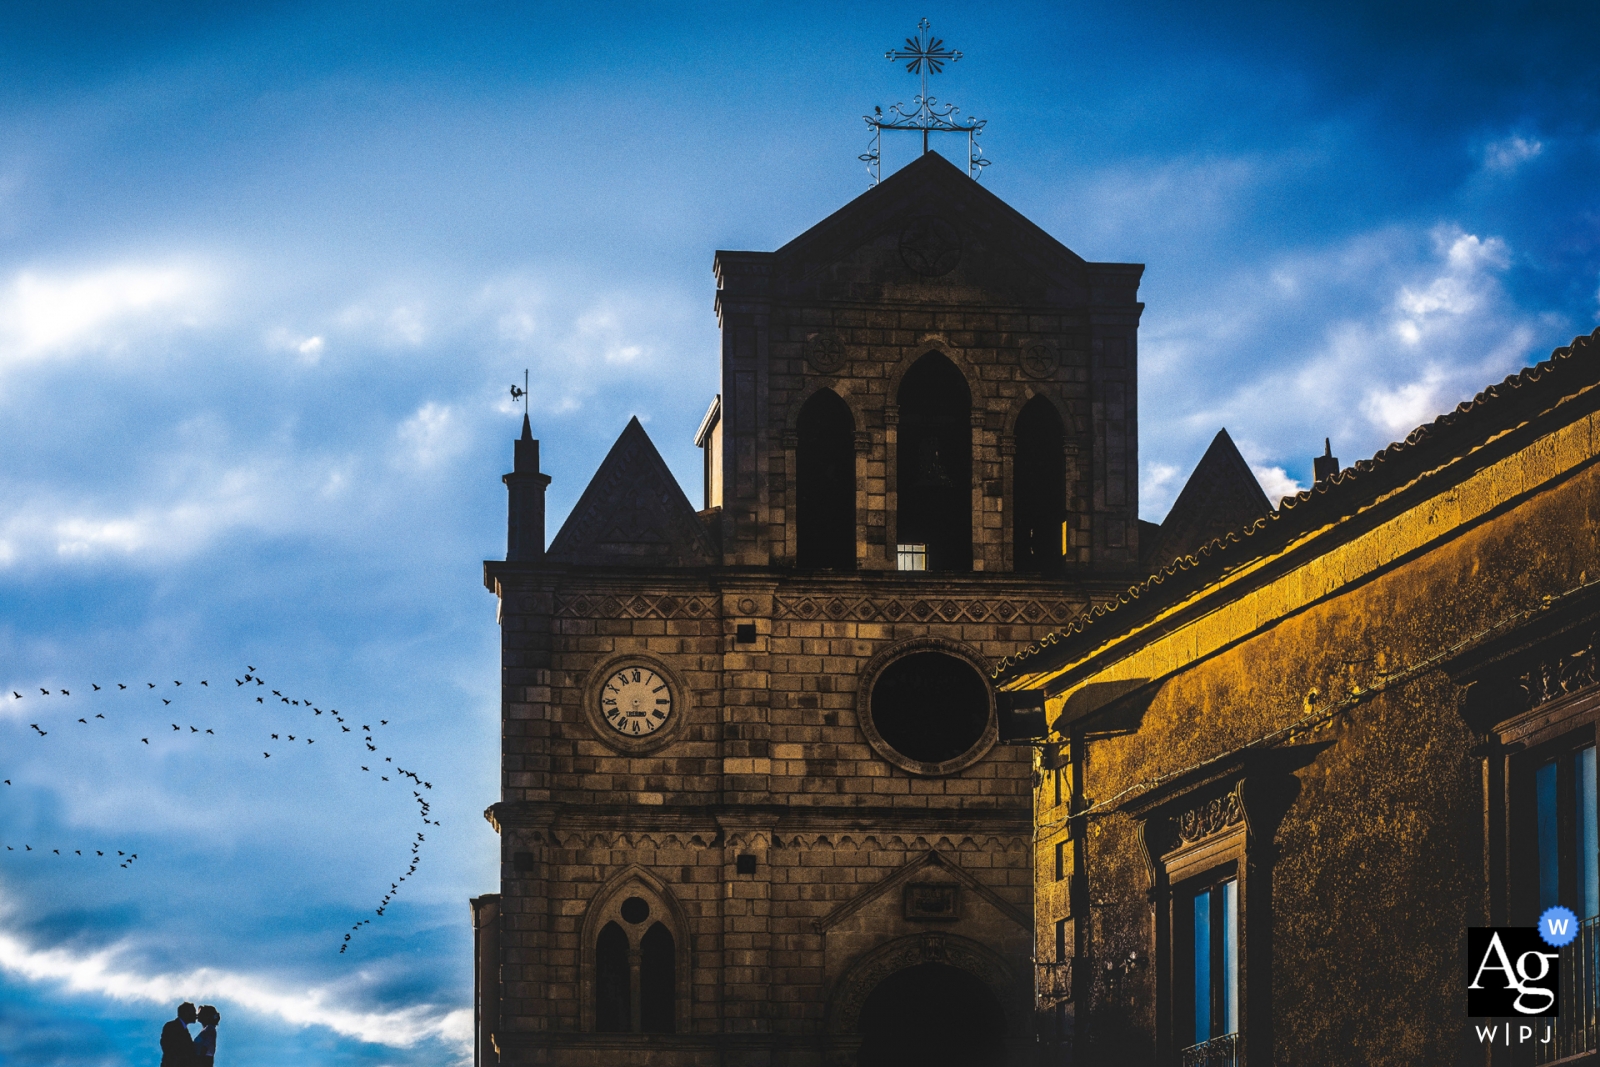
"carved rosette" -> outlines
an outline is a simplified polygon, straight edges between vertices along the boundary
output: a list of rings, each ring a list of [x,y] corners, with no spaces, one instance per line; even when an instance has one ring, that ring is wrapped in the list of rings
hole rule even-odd
[[[820,331],[808,334],[805,344],[806,360],[817,373],[830,374],[840,369],[848,361],[848,353],[843,341],[836,333],[829,331]]]

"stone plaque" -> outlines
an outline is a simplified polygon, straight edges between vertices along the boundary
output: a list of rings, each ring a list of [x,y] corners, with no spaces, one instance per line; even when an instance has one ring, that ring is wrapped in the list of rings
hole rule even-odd
[[[904,918],[913,921],[953,921],[959,919],[959,885],[952,883],[913,883],[905,885],[904,906]]]

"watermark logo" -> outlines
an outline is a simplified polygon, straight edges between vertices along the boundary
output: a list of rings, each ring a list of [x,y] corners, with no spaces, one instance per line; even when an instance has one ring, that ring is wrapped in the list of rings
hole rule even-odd
[[[1559,973],[1559,953],[1550,950],[1552,944],[1543,937],[1548,911],[1538,927],[1468,928],[1468,961],[1467,1013],[1469,1017],[1519,1016],[1549,1018],[1558,1015]],[[1564,945],[1576,935],[1576,918],[1567,929],[1554,935],[1565,937]],[[1554,916],[1556,923],[1564,921],[1561,916]]]
[[[1558,948],[1565,946],[1577,937],[1579,922],[1574,912],[1563,906],[1557,905],[1549,908],[1542,914],[1537,925],[1538,934],[1548,945]]]

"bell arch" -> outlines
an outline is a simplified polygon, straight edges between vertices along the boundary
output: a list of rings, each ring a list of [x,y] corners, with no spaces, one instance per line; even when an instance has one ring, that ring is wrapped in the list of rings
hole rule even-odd
[[[796,420],[795,502],[796,512],[796,564],[803,569],[853,570],[856,565],[856,489],[855,438],[856,422],[848,404],[829,388],[817,389],[801,407]]]
[[[667,884],[636,864],[624,869],[601,886],[588,906],[580,931],[580,1028],[586,1032],[683,1033],[689,1029],[689,996],[691,973],[689,930],[685,914]]]
[[[1012,531],[1013,535],[1013,569],[1019,573],[1058,574],[1062,563],[1062,527],[1067,512],[1064,426],[1055,405],[1042,395],[1036,395],[1024,405],[1016,420],[1013,441],[1012,479],[1013,483]]]
[[[928,350],[907,370],[897,389],[896,534],[898,543],[925,545],[927,570],[954,572],[972,570],[972,394],[964,375],[952,361],[936,350]]]

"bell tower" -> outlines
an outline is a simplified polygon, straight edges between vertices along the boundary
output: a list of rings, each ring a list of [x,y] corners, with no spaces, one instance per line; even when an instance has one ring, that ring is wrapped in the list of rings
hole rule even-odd
[[[501,794],[485,814],[501,836],[500,895],[477,900],[480,1063],[586,1066],[608,1064],[874,1067],[911,1052],[924,1064],[1024,1063],[1032,1053],[1032,748],[1005,744],[989,675],[996,663],[1128,588],[1138,569],[1136,371],[1140,265],[1086,262],[937,154],[926,154],[774,252],[717,251],[714,261],[722,386],[694,437],[705,453],[701,508],[690,503],[637,418],[628,422],[546,550],[542,531],[545,476],[526,420],[508,484],[508,557],[485,564],[485,584],[500,600],[503,731]],[[544,458],[565,463],[558,439]]]

